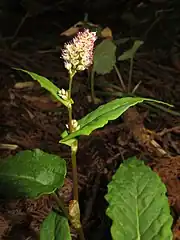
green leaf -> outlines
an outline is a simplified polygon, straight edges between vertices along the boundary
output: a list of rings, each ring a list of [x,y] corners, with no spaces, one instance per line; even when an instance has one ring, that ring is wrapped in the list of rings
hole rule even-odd
[[[137,98],[130,97],[126,97],[124,98],[116,99],[106,104],[102,105],[95,110],[84,117],[80,120],[78,122],[79,126],[80,124],[80,129],[68,135],[67,134],[66,132],[63,132],[61,136],[65,137],[59,142],[64,144],[69,145],[68,141],[81,135],[88,135],[93,131],[98,128],[100,128],[107,124],[109,120],[114,120],[124,113],[128,108],[142,102],[147,99],[136,97]]]
[[[38,81],[40,83],[41,87],[45,89],[51,93],[55,98],[67,107],[70,105],[68,104],[73,104],[73,100],[71,99],[70,101],[66,101],[59,97],[57,93],[61,90],[49,80],[46,78],[35,73],[25,70],[17,68],[13,68],[15,69],[26,73],[32,77],[32,79]]]
[[[9,157],[6,159],[1,159],[0,164],[0,194],[4,197],[18,198],[23,197],[34,198],[38,197],[43,194],[50,194],[63,185],[66,172],[66,163],[63,159],[56,155],[50,154],[44,152],[39,149],[29,150],[22,151],[18,153],[14,156]]]
[[[172,105],[156,100],[146,98],[134,97],[126,97],[122,98],[116,99],[106,104],[102,105],[95,110],[84,117],[80,120],[78,121],[78,125],[80,125],[80,129],[68,135],[68,131],[64,131],[61,135],[62,139],[63,138],[60,142],[66,145],[71,146],[73,143],[73,139],[81,135],[88,135],[94,130],[102,127],[108,123],[108,121],[117,119],[117,118],[125,112],[128,108],[133,106],[144,101],[160,103],[165,105],[172,106]]]
[[[118,58],[119,62],[120,61],[128,60],[134,58],[135,55],[140,46],[145,42],[137,40],[134,42],[134,43],[132,48],[126,51],[120,56]]]
[[[116,63],[116,45],[109,39],[105,39],[96,47],[94,53],[94,57],[93,62],[94,60],[93,67],[92,71],[96,72],[98,74],[103,74],[103,75],[108,73],[112,71],[113,68],[115,63]]]
[[[107,211],[107,215],[112,219],[112,223],[111,232],[113,240],[172,240],[172,235],[171,228],[173,219],[170,214],[170,209],[168,204],[168,200],[166,196],[166,188],[157,174],[152,171],[149,167],[145,166],[143,161],[135,159],[137,157],[132,157],[125,161],[120,166],[108,186],[108,193],[105,197],[109,204]]]
[[[47,217],[42,224],[40,230],[40,240],[69,240],[73,239],[71,237],[70,230],[67,218],[53,211],[47,216]]]

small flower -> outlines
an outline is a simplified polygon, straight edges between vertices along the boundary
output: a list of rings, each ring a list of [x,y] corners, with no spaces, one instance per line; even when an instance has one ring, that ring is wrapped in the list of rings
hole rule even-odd
[[[89,29],[85,29],[83,32],[79,32],[76,37],[72,40],[72,42],[65,44],[64,48],[62,52],[62,57],[64,60],[65,67],[70,73],[71,74],[76,72],[77,71],[83,71],[89,67],[92,64],[93,60],[93,55],[94,43],[97,39],[96,32],[90,32]]]
[[[72,132],[74,132],[80,129],[80,125],[78,125],[78,121],[74,119],[73,119],[71,123],[72,125]],[[66,128],[69,129],[69,125],[67,124],[66,123]]]
[[[57,92],[57,95],[63,99],[66,100],[68,100],[68,92],[63,89],[61,89],[61,90]]]

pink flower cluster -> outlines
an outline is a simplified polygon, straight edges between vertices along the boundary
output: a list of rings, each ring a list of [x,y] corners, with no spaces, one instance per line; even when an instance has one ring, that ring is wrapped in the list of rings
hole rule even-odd
[[[83,32],[79,32],[76,37],[72,40],[72,42],[65,44],[64,48],[62,52],[62,57],[64,60],[65,67],[69,72],[70,74],[74,74],[78,71],[83,71],[89,67],[92,63],[93,61],[93,57],[94,43],[97,39],[96,32],[90,32],[89,29],[85,29]]]

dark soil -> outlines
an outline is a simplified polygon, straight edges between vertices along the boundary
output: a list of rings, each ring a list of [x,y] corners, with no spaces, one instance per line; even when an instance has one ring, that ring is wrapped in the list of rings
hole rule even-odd
[[[142,82],[136,93],[137,95],[161,100],[174,105],[174,112],[166,111],[146,105],[141,105],[126,112],[123,117],[94,132],[89,137],[80,137],[78,156],[78,164],[80,203],[83,226],[87,240],[111,239],[109,228],[111,223],[105,214],[107,203],[104,198],[107,191],[107,185],[122,160],[134,155],[146,161],[149,166],[160,175],[167,188],[169,202],[174,220],[173,226],[174,240],[180,239],[180,106],[180,81],[179,34],[180,33],[178,12],[180,8],[178,1],[120,1],[119,5],[112,3],[111,9],[109,3],[97,1],[97,5],[87,4],[84,8],[71,12],[74,6],[67,3],[57,10],[56,1],[52,1],[52,9],[36,14],[26,20],[15,36],[14,35],[18,23],[26,11],[18,4],[3,7],[4,11],[0,18],[7,24],[1,24],[0,55],[0,158],[6,157],[14,154],[22,150],[39,148],[47,152],[56,154],[66,159],[68,166],[68,172],[64,187],[60,191],[66,202],[70,201],[72,194],[72,180],[69,148],[59,144],[60,134],[64,129],[68,116],[63,106],[51,99],[50,95],[34,82],[31,87],[24,87],[23,82],[32,81],[28,76],[13,70],[12,67],[18,67],[38,73],[50,79],[61,88],[66,88],[68,83],[68,76],[60,56],[63,45],[69,38],[61,37],[60,33],[83,18],[83,13],[88,10],[92,21],[96,23],[105,24],[115,31],[114,38],[118,39],[127,36],[136,37],[146,42],[136,56],[133,73],[133,87],[140,81]],[[48,196],[44,196],[36,200],[15,200],[5,201],[1,198],[0,211],[0,239],[14,239],[31,240],[39,239],[39,226],[54,205],[54,201]],[[79,119],[97,107],[87,100],[90,92],[87,80],[87,73],[84,72],[75,76],[73,91],[73,98],[75,102],[73,112],[75,119]],[[113,98],[118,89],[107,86],[111,83],[121,88],[115,72],[103,76],[97,76],[96,83],[97,96],[104,102]],[[128,63],[122,63],[120,67],[123,78],[127,81],[129,68]],[[105,14],[95,15],[91,14],[95,9],[98,14],[100,4]],[[112,96],[103,96],[102,93],[109,91]],[[77,239],[76,233],[72,230],[73,237]],[[117,13],[117,7],[121,8],[121,13]],[[119,49],[121,50],[128,46],[124,45]],[[72,18],[66,18],[70,13]],[[49,1],[42,1],[44,5]],[[16,84],[21,82],[20,86]]]

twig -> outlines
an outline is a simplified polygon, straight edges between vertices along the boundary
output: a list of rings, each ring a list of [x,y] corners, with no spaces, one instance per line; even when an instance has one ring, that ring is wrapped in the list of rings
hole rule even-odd
[[[150,26],[146,31],[144,34],[143,39],[147,39],[146,38],[149,33],[157,23],[161,20],[162,16],[159,16],[159,17],[154,20],[156,21],[153,21],[153,22]]]
[[[20,146],[13,144],[6,144],[0,143],[0,149],[5,149],[14,150],[18,148]]]
[[[177,127],[174,127],[167,129],[166,128],[161,131],[162,132],[157,133],[157,135],[162,137],[163,136],[168,133],[173,132],[180,133],[180,126],[175,126]]]
[[[29,16],[29,15],[28,11],[23,17],[20,22],[17,28],[16,29],[16,30],[12,38],[12,39],[16,38],[16,37],[18,34],[22,26],[26,20]]]

